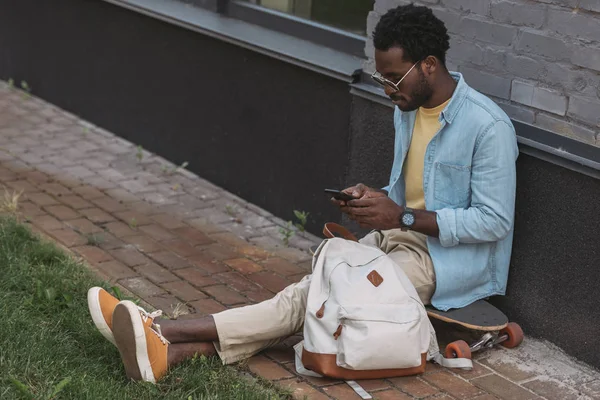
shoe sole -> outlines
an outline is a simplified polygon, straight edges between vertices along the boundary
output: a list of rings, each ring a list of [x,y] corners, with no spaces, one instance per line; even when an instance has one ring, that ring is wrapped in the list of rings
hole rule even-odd
[[[127,377],[134,380],[142,380],[155,383],[154,375],[148,355],[145,328],[137,306],[132,301],[122,301],[116,307],[113,313],[113,334],[125,368]]]
[[[88,307],[90,313],[93,321],[96,327],[103,336],[114,345],[116,345],[112,330],[108,325],[105,320],[100,306],[99,295],[101,288],[98,287],[94,287],[89,290],[87,295]]]

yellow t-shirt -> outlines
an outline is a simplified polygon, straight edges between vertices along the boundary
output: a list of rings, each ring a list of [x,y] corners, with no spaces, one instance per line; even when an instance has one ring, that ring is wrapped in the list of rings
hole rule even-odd
[[[415,209],[425,209],[425,203],[423,187],[424,159],[426,150],[429,143],[440,128],[439,116],[449,102],[450,99],[435,108],[424,108],[422,107],[417,110],[415,123],[410,146],[404,165],[404,174],[406,190],[406,203],[407,207]]]

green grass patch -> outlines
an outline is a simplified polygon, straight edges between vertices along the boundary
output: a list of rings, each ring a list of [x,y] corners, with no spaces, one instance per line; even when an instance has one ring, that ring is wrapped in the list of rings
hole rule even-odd
[[[222,366],[219,360],[199,357],[190,360],[174,369],[156,385],[127,381],[117,349],[102,337],[95,328],[88,313],[86,296],[88,288],[102,284],[84,267],[53,244],[40,239],[26,227],[7,217],[0,217],[0,314],[2,318],[0,329],[0,399],[174,399],[288,399],[288,393],[274,386],[243,377],[235,368]]]

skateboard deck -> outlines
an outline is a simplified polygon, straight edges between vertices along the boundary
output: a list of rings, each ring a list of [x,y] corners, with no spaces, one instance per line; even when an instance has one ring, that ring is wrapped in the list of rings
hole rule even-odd
[[[509,321],[506,315],[485,300],[479,300],[465,307],[458,309],[453,309],[445,312],[436,309],[428,305],[427,308],[428,317],[440,320],[445,322],[457,324],[473,330],[484,331],[497,331],[501,330],[507,326]]]

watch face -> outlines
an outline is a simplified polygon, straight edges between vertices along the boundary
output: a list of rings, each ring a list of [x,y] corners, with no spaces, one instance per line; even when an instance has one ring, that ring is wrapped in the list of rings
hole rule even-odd
[[[411,213],[405,213],[402,217],[402,221],[403,225],[407,226],[411,226],[414,224],[415,220],[415,218],[413,214]]]

